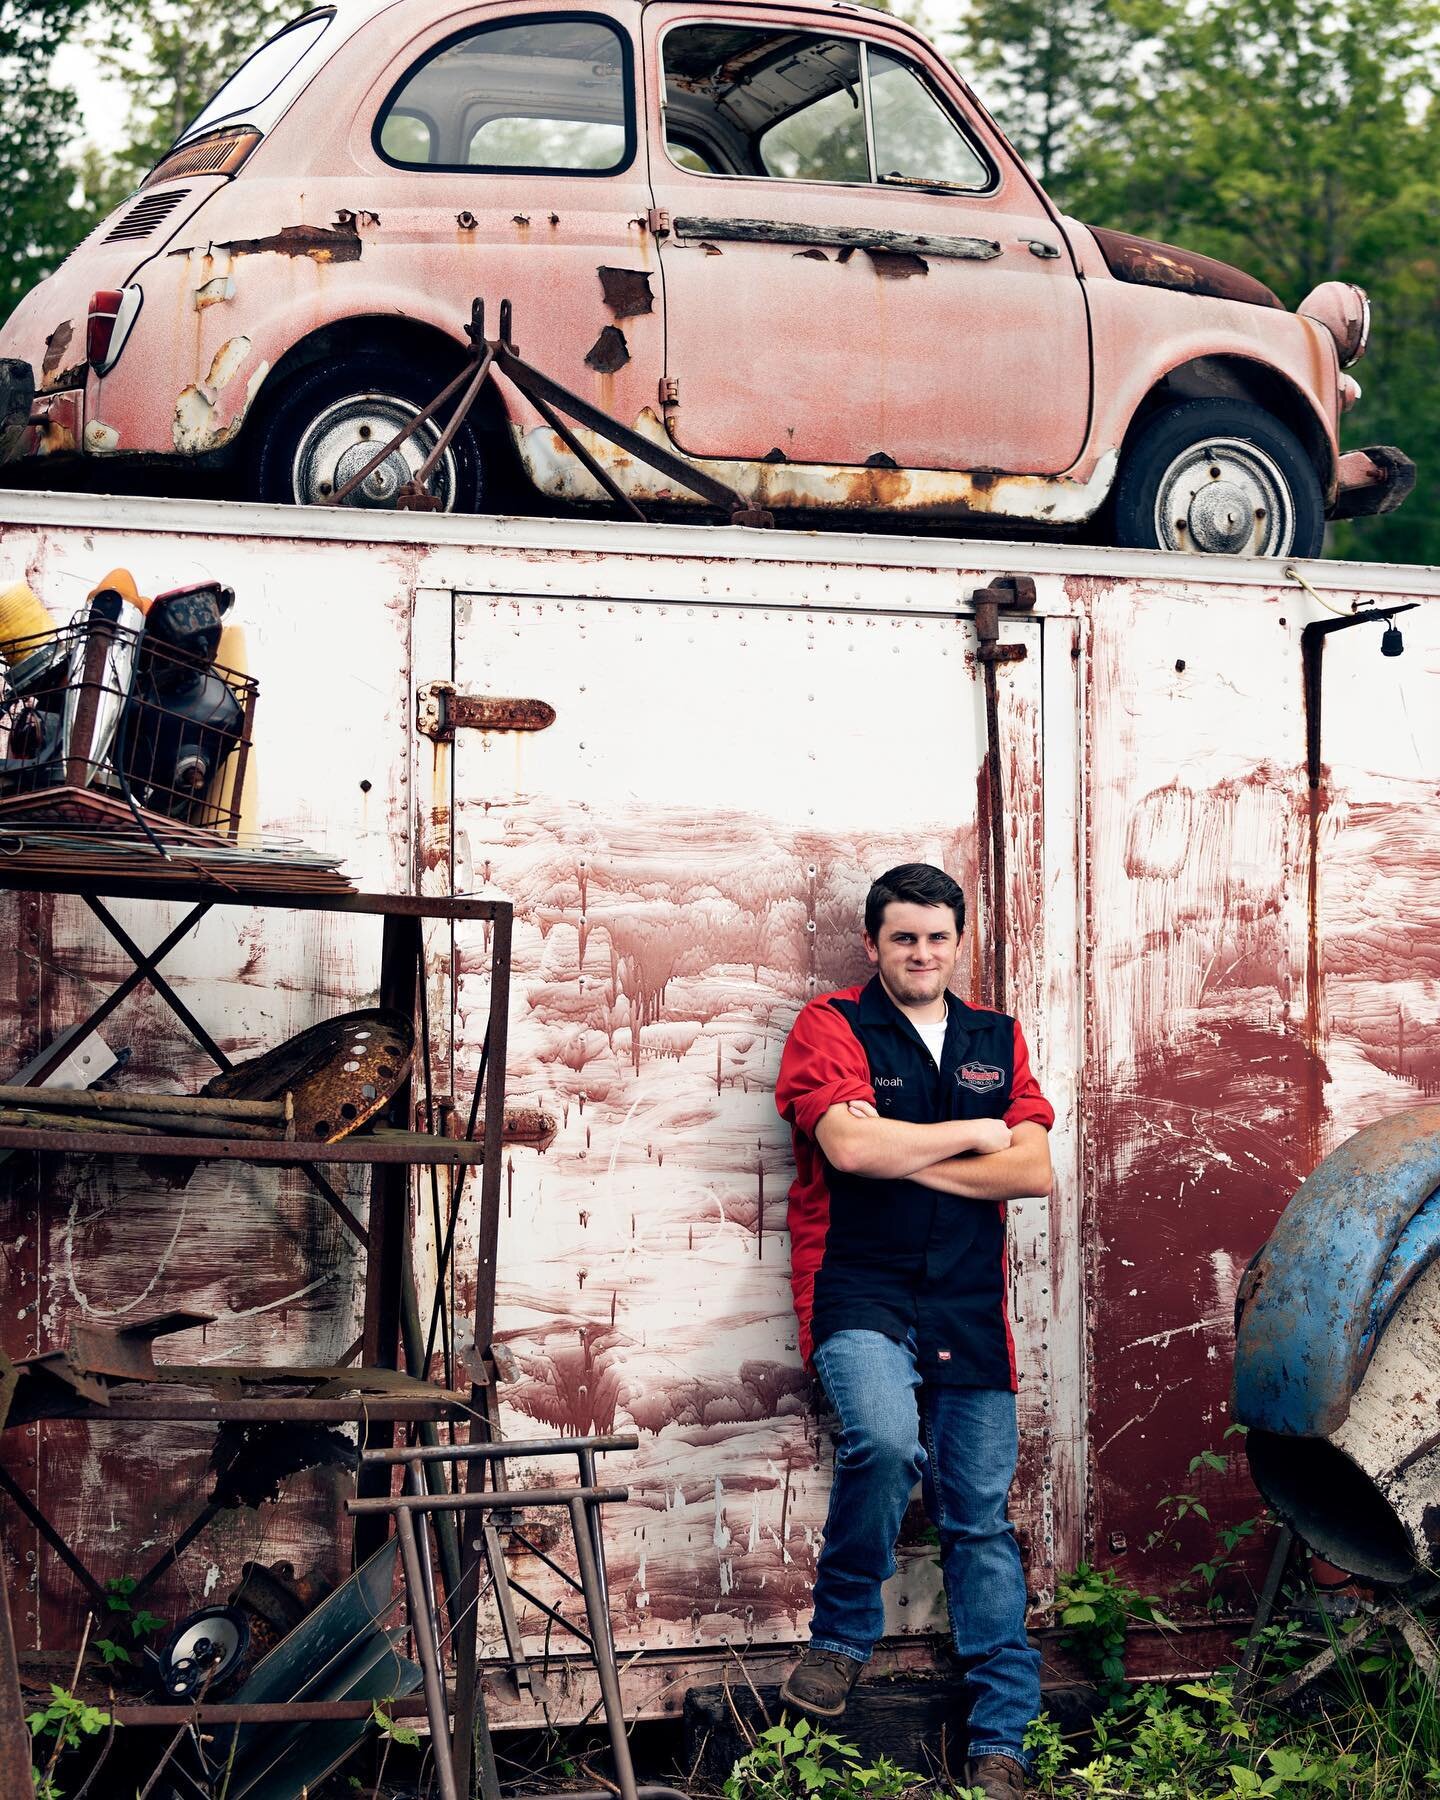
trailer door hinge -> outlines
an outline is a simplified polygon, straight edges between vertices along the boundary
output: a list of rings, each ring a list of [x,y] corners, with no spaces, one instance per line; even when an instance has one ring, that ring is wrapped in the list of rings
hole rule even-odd
[[[647,210],[646,222],[651,234],[658,239],[670,235],[672,228],[672,220],[669,211],[662,208],[652,207]]]
[[[421,686],[417,692],[416,728],[418,733],[438,742],[452,742],[457,730],[467,729],[493,732],[542,731],[555,722],[556,712],[548,703],[532,698],[459,694],[452,682],[438,681]]]
[[[659,387],[659,396],[661,407],[670,407],[677,406],[680,402],[680,386],[678,377],[668,376],[660,378]]]

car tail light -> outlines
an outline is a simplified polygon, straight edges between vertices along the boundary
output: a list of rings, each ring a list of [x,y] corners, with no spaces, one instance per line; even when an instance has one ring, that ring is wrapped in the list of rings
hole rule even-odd
[[[122,290],[98,290],[91,299],[87,323],[87,360],[97,374],[106,374],[117,362],[141,308],[143,293],[138,285],[132,284]]]

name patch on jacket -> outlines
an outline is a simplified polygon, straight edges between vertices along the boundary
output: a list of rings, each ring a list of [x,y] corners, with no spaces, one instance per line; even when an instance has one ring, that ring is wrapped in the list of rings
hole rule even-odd
[[[963,1064],[956,1072],[956,1079],[959,1084],[976,1093],[987,1093],[1000,1087],[1007,1080],[1004,1071],[996,1066],[972,1061]]]

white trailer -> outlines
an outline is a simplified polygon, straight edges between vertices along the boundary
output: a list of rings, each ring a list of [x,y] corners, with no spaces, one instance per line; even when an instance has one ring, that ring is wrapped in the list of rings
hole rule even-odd
[[[1218,1512],[1247,1506],[1241,1475],[1185,1471],[1225,1430],[1234,1287],[1296,1185],[1337,1140],[1440,1087],[1439,570],[1330,563],[1297,565],[1051,546],[619,523],[369,514],[8,492],[0,501],[0,577],[25,577],[58,618],[118,564],[147,592],[213,576],[232,585],[258,680],[255,822],[341,852],[360,887],[509,895],[516,905],[509,1101],[554,1115],[551,1146],[507,1150],[496,1331],[516,1360],[504,1397],[512,1431],[636,1430],[642,1447],[609,1471],[632,1492],[609,1522],[615,1629],[634,1713],[665,1714],[741,1650],[756,1680],[779,1668],[804,1630],[830,1475],[828,1441],[798,1354],[787,1279],[788,1139],[771,1094],[784,1032],[805,999],[863,974],[859,912],[871,876],[901,859],[942,862],[973,896],[968,997],[994,995],[997,913],[1007,991],[1056,1112],[1053,1195],[1012,1206],[1012,1313],[1021,1364],[1022,1461],[1013,1501],[1041,1625],[1059,1572],[1098,1558],[1187,1612],[1180,1584],[1204,1537],[1145,1555],[1160,1498],[1188,1484]],[[353,1255],[298,1181],[263,1171],[209,1168],[176,1193],[123,1164],[70,1167],[37,1193],[0,1192],[9,1298],[0,1343],[13,1357],[49,1348],[72,1318],[193,1306],[219,1322],[173,1347],[176,1361],[333,1362],[355,1338]],[[162,1547],[206,1488],[206,1437],[102,1427],[8,1434],[0,1460],[107,1575]],[[309,921],[281,935],[216,912],[178,956],[177,989],[228,1049],[248,1051],[352,1004],[363,923]],[[73,1018],[110,960],[79,902],[2,895],[0,1001],[15,1066]],[[332,1561],[342,1479],[298,1477],[290,1506],[224,1515],[175,1571],[172,1608],[227,1591],[246,1557]],[[454,1021],[441,1079],[468,1097],[486,1011],[486,944],[434,931],[430,1013]],[[21,1650],[48,1650],[73,1638],[78,1602],[67,1573],[5,1501]],[[937,1572],[917,1508],[888,1597],[888,1661],[921,1661],[941,1617]],[[205,1074],[141,995],[114,1022],[147,1086],[194,1086]],[[991,740],[974,594],[1005,575],[1034,578],[1034,608],[1001,607]],[[545,702],[555,721],[539,731],[467,728],[468,696]],[[170,909],[131,904],[122,915],[142,945],[160,937]],[[579,1716],[593,1697],[581,1678],[556,1688],[552,1717]],[[1351,613],[1410,605],[1381,655],[1383,624]],[[415,1211],[421,1264],[433,1256],[428,1199]],[[497,1721],[531,1714],[497,1681]]]

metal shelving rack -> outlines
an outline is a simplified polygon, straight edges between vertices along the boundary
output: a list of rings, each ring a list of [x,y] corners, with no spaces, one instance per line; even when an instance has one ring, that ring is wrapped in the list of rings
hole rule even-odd
[[[425,922],[479,922],[490,927],[491,1001],[477,1089],[483,1123],[474,1138],[460,1139],[407,1130],[413,1108],[413,1070],[394,1098],[382,1133],[314,1147],[292,1141],[136,1135],[0,1127],[0,1149],[67,1155],[174,1157],[194,1162],[219,1160],[298,1167],[366,1252],[362,1333],[344,1364],[331,1368],[206,1369],[158,1366],[159,1380],[117,1389],[103,1405],[82,1397],[34,1417],[213,1424],[256,1420],[360,1425],[359,1500],[389,1495],[392,1470],[376,1453],[393,1446],[397,1422],[492,1422],[494,1386],[486,1373],[494,1320],[494,1276],[498,1228],[513,908],[505,900],[305,891],[189,880],[32,878],[0,869],[0,890],[72,895],[83,901],[134,967],[77,1029],[30,1068],[29,1085],[37,1086],[64,1061],[68,1045],[97,1028],[143,981],[148,983],[222,1071],[231,1061],[162,975],[160,965],[215,906],[370,915],[382,919],[378,1003],[414,1018],[421,999]],[[481,1174],[474,1321],[475,1351],[487,1359],[467,1388],[447,1389],[401,1371],[401,1340],[419,1341],[408,1235],[409,1170],[431,1165],[476,1166]],[[369,1701],[299,1701],[278,1705],[117,1704],[119,1723],[155,1725],[297,1722],[366,1717]],[[29,1744],[20,1704],[18,1662],[4,1589],[0,1583],[0,1800],[29,1800]],[[141,952],[104,902],[116,899],[180,902],[190,909],[153,952]],[[0,1484],[95,1601],[104,1591],[43,1513],[0,1466]],[[472,1714],[489,1761],[474,1630],[460,1634],[456,1652],[457,1710]],[[321,1171],[324,1163],[372,1165],[369,1221],[362,1223]],[[137,1601],[199,1535],[215,1509],[208,1507],[140,1579],[132,1598]],[[362,1562],[387,1536],[387,1519],[369,1511],[355,1518],[354,1561]],[[473,1594],[479,1582],[474,1557],[464,1556],[461,1583]],[[326,1387],[323,1397],[274,1389]],[[408,1714],[424,1709],[414,1700],[398,1709]]]

